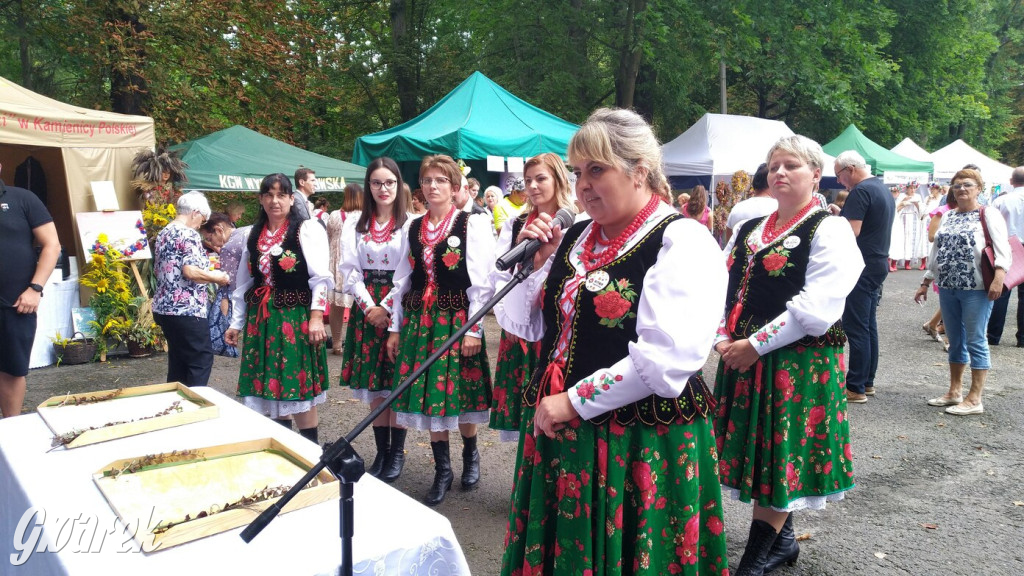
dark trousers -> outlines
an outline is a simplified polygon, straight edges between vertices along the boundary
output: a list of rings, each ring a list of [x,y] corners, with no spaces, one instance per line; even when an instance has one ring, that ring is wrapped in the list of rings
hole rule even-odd
[[[877,307],[881,297],[881,286],[888,273],[884,262],[881,263],[882,273],[877,272],[878,265],[866,267],[852,292],[848,295],[842,321],[850,346],[849,362],[846,385],[849,390],[863,395],[866,387],[873,387],[878,363],[879,344],[876,317]]]
[[[213,356],[207,319],[193,316],[174,316],[154,314],[154,320],[162,329],[168,344],[168,363],[167,382],[180,382],[188,386],[206,386],[212,370]]]
[[[992,312],[987,327],[987,336],[990,344],[999,344],[1004,329],[1006,313],[1011,295],[1015,290],[1004,291],[1002,296],[993,303]],[[1020,287],[1016,288],[1017,299],[1016,322],[1017,327],[1016,336],[1016,344],[1019,346],[1024,346],[1024,333],[1021,332],[1024,327],[1024,291]]]

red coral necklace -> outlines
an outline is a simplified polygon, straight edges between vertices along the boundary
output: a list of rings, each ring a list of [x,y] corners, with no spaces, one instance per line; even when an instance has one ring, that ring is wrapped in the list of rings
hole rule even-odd
[[[456,211],[455,207],[453,204],[448,213],[433,231],[428,231],[428,216],[424,216],[420,228],[420,240],[424,248],[431,249],[444,237],[447,232],[448,227]]]
[[[768,218],[762,230],[762,242],[765,246],[771,243],[791,227],[791,225],[798,222],[812,210],[817,205],[812,199],[792,218],[781,226],[777,227],[778,217],[778,211],[773,212]]]
[[[379,244],[383,244],[389,241],[394,230],[395,222],[395,217],[393,213],[389,220],[379,229],[376,218],[371,218],[370,233],[370,237],[372,241]]]
[[[273,246],[280,244],[288,227],[288,220],[286,219],[280,227],[271,235],[268,231],[269,224],[265,225],[258,240],[258,248],[260,251],[265,253],[272,249]]]
[[[581,259],[585,270],[589,272],[606,265],[616,258],[623,245],[627,242],[655,211],[660,201],[657,195],[652,195],[649,201],[624,230],[613,239],[606,243],[600,240],[602,227],[598,222],[592,223],[591,229],[584,243]],[[599,254],[594,255],[594,248],[598,242],[607,247]]]

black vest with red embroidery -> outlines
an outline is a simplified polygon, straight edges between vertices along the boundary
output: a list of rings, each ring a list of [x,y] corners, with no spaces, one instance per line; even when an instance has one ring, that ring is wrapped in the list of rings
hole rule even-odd
[[[303,220],[289,221],[287,230],[281,244],[281,255],[270,255],[273,295],[272,300],[276,308],[290,308],[298,306],[310,306],[312,293],[309,287],[309,272],[301,246],[298,239],[299,231]],[[257,289],[267,284],[266,278],[260,269],[259,264],[260,253],[258,249],[258,240],[262,230],[253,227],[248,239],[247,245],[249,252],[249,264],[254,283],[245,294],[245,300],[247,304],[253,305],[261,303],[261,297],[255,294]],[[286,271],[280,263],[284,257],[294,255],[296,260],[293,266]]]
[[[751,219],[740,226],[731,259],[725,315],[727,319],[738,300],[745,273],[749,275],[743,295],[742,311],[731,334],[732,339],[746,339],[786,311],[786,304],[801,292],[804,286],[810,257],[811,242],[818,227],[830,214],[825,211],[815,211],[788,233],[780,236],[772,243],[754,255],[748,271],[747,259],[750,254],[747,239],[765,218]],[[806,346],[842,345],[847,341],[840,321],[838,321],[821,336],[806,336],[788,346]],[[796,246],[787,249],[786,244],[793,244],[789,238],[795,238],[799,240]]]
[[[635,245],[610,263],[598,269],[608,274],[609,284],[594,293],[581,284],[577,293],[569,343],[565,358],[564,379],[566,386],[572,386],[600,369],[609,367],[629,354],[628,345],[637,340],[636,323],[640,297],[648,270],[655,264],[663,244],[664,232],[668,225],[683,216],[674,213],[660,221]],[[535,406],[540,396],[541,379],[554,354],[563,319],[558,302],[567,282],[575,276],[575,269],[569,259],[571,249],[590,222],[580,222],[570,228],[561,241],[545,285],[542,301],[545,335],[542,341],[541,360],[529,384],[525,387],[523,399],[526,405]],[[682,420],[689,422],[696,416],[705,417],[711,412],[712,396],[699,374],[692,376],[679,398],[665,398],[653,395],[593,418],[594,424],[603,424],[613,417],[622,425],[640,423],[648,425],[669,424]]]
[[[516,239],[524,227],[529,215],[528,213],[524,212],[515,218],[512,222],[510,249],[518,244]]]
[[[469,303],[466,291],[471,285],[466,259],[466,254],[468,243],[468,225],[469,213],[459,210],[456,214],[447,235],[436,244],[434,250],[432,268],[437,290],[435,306],[442,310],[459,310],[468,309]],[[420,239],[421,227],[425,225],[425,216],[413,220],[409,229],[410,257],[413,270],[411,288],[403,298],[403,308],[417,310],[422,307],[422,296],[427,284],[427,275],[425,270],[423,257],[424,247]],[[452,246],[450,239],[458,238],[457,246]],[[455,264],[451,266],[445,263],[446,258]]]

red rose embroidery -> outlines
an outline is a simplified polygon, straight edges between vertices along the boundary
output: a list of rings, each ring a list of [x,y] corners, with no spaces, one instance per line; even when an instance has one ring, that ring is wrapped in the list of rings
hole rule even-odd
[[[631,309],[631,303],[621,296],[618,292],[613,291],[609,291],[595,297],[594,300],[598,316],[611,320],[615,320],[623,317]]]
[[[788,258],[778,253],[773,253],[764,257],[762,261],[766,270],[771,271],[781,270],[788,262]]]
[[[460,250],[449,248],[442,257],[443,264],[450,270],[454,270],[457,266],[461,259],[461,254]]]
[[[279,260],[280,267],[286,272],[294,272],[298,259],[296,254],[289,250],[284,251],[284,252]]]
[[[585,381],[578,385],[577,390],[578,396],[583,399],[589,400],[593,398],[594,393],[595,389],[593,382]]]

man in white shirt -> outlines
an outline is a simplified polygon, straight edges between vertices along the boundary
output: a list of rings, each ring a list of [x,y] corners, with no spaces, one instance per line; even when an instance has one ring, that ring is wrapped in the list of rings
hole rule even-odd
[[[770,214],[778,209],[778,202],[770,194],[767,177],[768,171],[767,164],[762,163],[758,168],[751,181],[752,193],[749,198],[736,204],[731,211],[727,220],[724,242],[727,244],[738,226],[749,219],[762,217]]]
[[[1015,236],[1020,240],[1024,240],[1024,165],[1013,169],[1010,182],[1014,188],[1010,192],[1001,195],[990,204],[990,208],[997,209],[1003,216],[1006,223],[1009,236]],[[1002,335],[1011,290],[1006,290],[1001,297],[994,302],[987,328],[988,341],[990,345],[998,345]],[[1016,346],[1024,349],[1024,291],[1017,287],[1017,300],[1018,304],[1016,316],[1017,327],[1016,338]]]
[[[455,190],[453,196],[453,202],[458,210],[462,210],[471,214],[487,214],[486,210],[480,207],[473,202],[469,183],[466,177],[462,176],[460,187]]]

